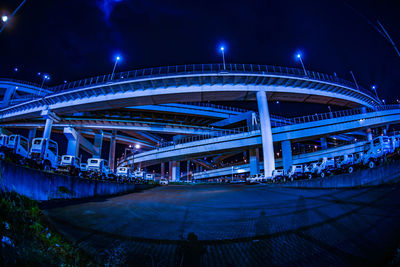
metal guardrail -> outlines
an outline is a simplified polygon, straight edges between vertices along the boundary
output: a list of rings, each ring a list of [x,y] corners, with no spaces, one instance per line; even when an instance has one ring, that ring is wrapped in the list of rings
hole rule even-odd
[[[47,86],[43,85],[42,87],[38,84],[31,82],[18,80],[14,79],[4,78],[0,78],[0,83],[1,81],[6,82],[12,82],[28,85],[43,89],[51,89]]]
[[[231,111],[245,113],[251,111],[245,109],[233,107],[220,105],[213,104],[209,103],[197,102],[189,102],[187,103],[183,103],[186,104],[196,106],[204,107],[208,107],[222,110],[226,110]]]
[[[182,74],[196,74],[219,73],[245,73],[260,74],[285,75],[290,76],[330,82],[355,89],[374,97],[376,96],[373,91],[360,87],[353,83],[335,76],[312,71],[307,71],[307,76],[302,69],[266,65],[246,64],[226,64],[224,69],[224,64],[192,64],[188,65],[167,66],[142,69],[111,74],[102,75],[88,78],[59,85],[52,88],[52,91],[57,92],[63,92],[91,85],[98,85],[113,81],[117,81],[130,80],[138,78],[152,77]]]
[[[260,130],[259,124],[254,126],[246,126],[233,129],[229,129],[223,130],[215,129],[215,132],[209,134],[203,135],[199,135],[186,137],[178,140],[176,141],[169,141],[163,142],[159,144],[159,148],[161,148],[173,146],[186,143],[214,138],[231,135],[243,133],[247,133],[253,131]]]

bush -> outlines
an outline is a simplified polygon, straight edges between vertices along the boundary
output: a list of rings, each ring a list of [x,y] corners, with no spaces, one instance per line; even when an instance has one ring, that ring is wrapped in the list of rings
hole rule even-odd
[[[6,266],[34,266],[38,265],[59,266],[84,266],[97,265],[85,255],[82,251],[65,241],[62,236],[52,229],[46,220],[46,218],[38,207],[37,202],[13,192],[0,192],[0,211],[1,255],[1,262]]]

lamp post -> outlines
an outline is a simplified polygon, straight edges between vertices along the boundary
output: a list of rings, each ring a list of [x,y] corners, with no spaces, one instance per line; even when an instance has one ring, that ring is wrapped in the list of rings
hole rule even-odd
[[[139,150],[141,146],[139,145],[141,144],[135,144],[135,147],[134,145],[135,150],[134,150],[132,145],[129,145],[128,148],[125,148],[125,159],[123,160],[127,160],[128,156],[127,151],[128,150],[131,152],[132,156],[132,167],[134,164],[134,160],[133,155],[134,157],[135,151],[136,153],[138,149]]]
[[[223,63],[223,67],[225,71],[226,69],[226,67],[224,55],[224,46],[222,46],[221,45],[220,50],[222,53]]]
[[[115,61],[111,77],[111,81],[113,78],[114,74],[118,61],[121,59],[120,56],[117,56],[115,60]]]
[[[297,57],[300,61],[303,69],[306,76],[308,76],[307,72],[305,68],[304,64],[302,60],[302,57],[300,53],[299,54],[298,52]]]
[[[50,76],[47,74],[43,74],[41,86],[40,88],[43,88],[43,86],[46,80],[50,80]]]

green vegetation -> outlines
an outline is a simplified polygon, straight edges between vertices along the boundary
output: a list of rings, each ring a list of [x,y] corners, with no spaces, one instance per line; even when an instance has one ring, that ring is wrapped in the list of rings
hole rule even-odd
[[[98,266],[86,254],[76,247],[72,245],[62,238],[62,236],[52,229],[46,218],[38,207],[37,202],[15,193],[2,193],[0,195],[0,222],[1,244],[1,261],[4,266]]]

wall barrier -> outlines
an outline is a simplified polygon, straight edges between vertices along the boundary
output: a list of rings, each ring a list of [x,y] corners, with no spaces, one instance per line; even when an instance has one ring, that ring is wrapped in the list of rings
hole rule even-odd
[[[282,186],[287,187],[314,188],[339,188],[354,187],[373,186],[385,184],[393,182],[397,182],[400,178],[400,161],[394,161],[394,162],[378,166],[372,169],[367,169],[355,170],[352,174],[345,173],[332,176],[329,176],[325,178],[315,178],[308,180],[300,180],[287,183]]]
[[[39,170],[32,169],[12,164],[4,161],[0,161],[0,172],[1,170],[0,185],[4,191],[13,191],[26,196],[34,200],[43,201],[53,199],[75,199],[91,197],[108,196],[125,193],[130,193],[136,190],[144,189],[143,185],[127,184],[112,182],[92,180],[76,177],[44,172]]]

